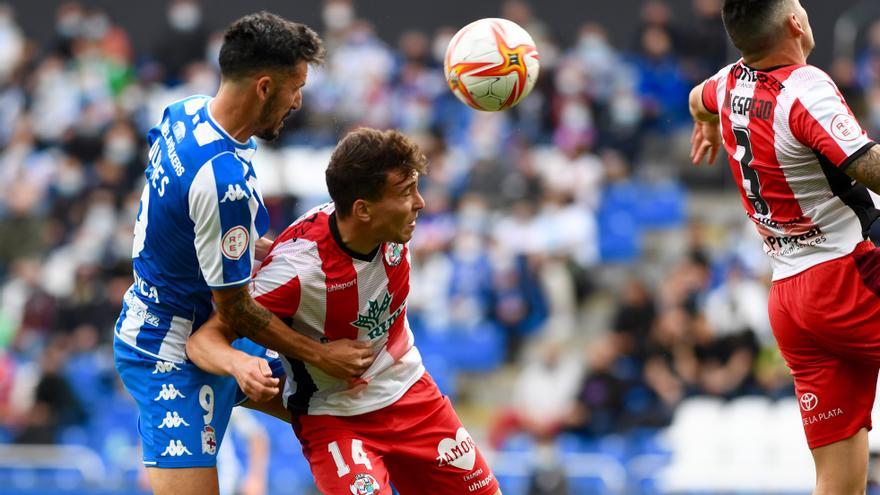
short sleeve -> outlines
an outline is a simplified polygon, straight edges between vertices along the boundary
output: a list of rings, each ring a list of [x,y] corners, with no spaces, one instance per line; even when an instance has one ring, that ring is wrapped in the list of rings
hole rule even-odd
[[[248,187],[242,172],[242,164],[230,153],[219,155],[199,169],[191,185],[188,198],[190,217],[194,225],[196,255],[207,285],[213,289],[241,286],[249,282],[252,270],[255,236],[250,200],[252,193]]]
[[[874,144],[864,131],[832,81],[828,77],[812,82],[798,97],[792,105],[789,120],[792,135],[800,142],[826,158],[835,165],[843,169],[867,150]]]
[[[702,88],[702,102],[707,111],[715,114],[719,114],[717,99],[717,89],[718,81],[715,79],[707,79]]]
[[[294,265],[289,258],[289,254],[273,249],[274,253],[270,252],[259,271],[255,274],[251,287],[251,295],[260,304],[280,318],[290,318],[298,311],[301,295],[300,280]]]
[[[718,91],[718,85],[722,83],[725,79],[733,65],[733,63],[723,68],[705,81],[702,88],[701,98],[703,105],[706,109],[708,111],[715,114],[719,114]]]

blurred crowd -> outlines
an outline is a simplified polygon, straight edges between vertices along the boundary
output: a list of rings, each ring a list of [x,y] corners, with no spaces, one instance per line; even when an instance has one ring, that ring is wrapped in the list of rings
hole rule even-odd
[[[507,404],[500,404],[489,429],[492,445],[501,448],[515,431],[549,441],[564,430],[588,438],[666,424],[679,401],[696,393],[728,397],[757,393],[778,396],[792,393],[788,373],[775,351],[766,315],[767,269],[758,241],[735,224],[718,226],[686,219],[678,169],[686,167],[688,89],[734,59],[720,20],[720,0],[695,0],[686,25],[674,22],[670,6],[659,0],[644,1],[635,38],[627,46],[613,46],[601,24],[587,23],[564,45],[523,0],[509,0],[498,14],[524,26],[536,40],[541,56],[541,74],[533,93],[513,110],[495,114],[471,111],[446,89],[441,58],[456,27],[402,33],[395,46],[382,38],[351,0],[326,0],[318,27],[328,47],[327,63],[310,74],[303,109],[291,118],[278,141],[259,145],[266,152],[329,146],[354,126],[395,127],[416,137],[432,164],[422,186],[427,205],[413,241],[414,265],[409,313],[430,369],[450,369],[449,391],[454,389],[455,373],[509,369],[515,376]],[[18,27],[12,6],[0,7],[0,439],[45,444],[60,441],[67,427],[94,423],[95,404],[125,398],[113,371],[110,341],[124,291],[129,286],[132,228],[144,179],[145,133],[168,103],[191,94],[213,94],[219,83],[217,60],[223,32],[209,32],[203,21],[203,5],[194,0],[170,0],[165,24],[148,52],[135,53],[126,31],[102,10],[66,2],[55,11],[53,40],[34,40]],[[851,53],[835,60],[832,71],[851,104],[874,137],[880,129],[880,22],[866,24]],[[654,193],[659,201],[643,208],[653,220],[644,228],[676,233],[677,245],[648,249],[638,237],[628,248],[606,243],[629,221],[641,233],[643,218],[628,210]],[[289,192],[281,187],[265,197],[274,233],[326,195],[323,190]],[[743,241],[719,243],[719,235]]]

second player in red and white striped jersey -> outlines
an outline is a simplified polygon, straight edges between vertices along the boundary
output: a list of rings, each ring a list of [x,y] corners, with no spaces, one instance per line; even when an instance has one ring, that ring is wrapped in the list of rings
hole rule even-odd
[[[425,372],[406,317],[406,302],[409,289],[410,259],[407,245],[385,242],[372,253],[364,255],[348,250],[341,240],[336,223],[335,208],[331,202],[313,209],[291,225],[278,237],[252,283],[252,294],[257,301],[305,335],[318,340],[354,339],[371,342],[376,359],[362,377],[370,386],[351,385],[301,361],[284,358],[288,382],[283,396],[289,410],[310,414],[328,414],[336,416],[352,416],[377,410],[396,402]]]
[[[702,103],[709,112],[719,114],[721,134],[734,177],[739,187],[747,214],[755,224],[764,242],[764,249],[772,258],[774,281],[790,276],[817,264],[849,254],[865,238],[868,227],[878,215],[865,186],[856,183],[844,173],[845,168],[874,144],[862,129],[831,78],[818,68],[805,64],[789,65],[762,70],[752,69],[741,60],[720,70],[703,85]]]

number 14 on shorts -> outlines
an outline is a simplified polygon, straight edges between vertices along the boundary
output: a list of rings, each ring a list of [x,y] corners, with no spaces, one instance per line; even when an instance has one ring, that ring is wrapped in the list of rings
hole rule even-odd
[[[351,469],[344,458],[337,440],[328,444],[328,450],[332,457],[337,469],[337,474],[340,478],[350,473]],[[365,466],[368,470],[372,470],[372,465],[366,453],[363,448],[363,441],[358,439],[351,439],[351,459],[354,464],[359,464]]]

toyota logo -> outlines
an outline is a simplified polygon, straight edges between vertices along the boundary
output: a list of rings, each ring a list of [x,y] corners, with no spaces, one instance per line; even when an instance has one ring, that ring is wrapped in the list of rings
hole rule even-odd
[[[818,404],[818,398],[815,394],[811,393],[804,393],[800,398],[800,404],[801,408],[805,411],[810,411],[814,409]]]

